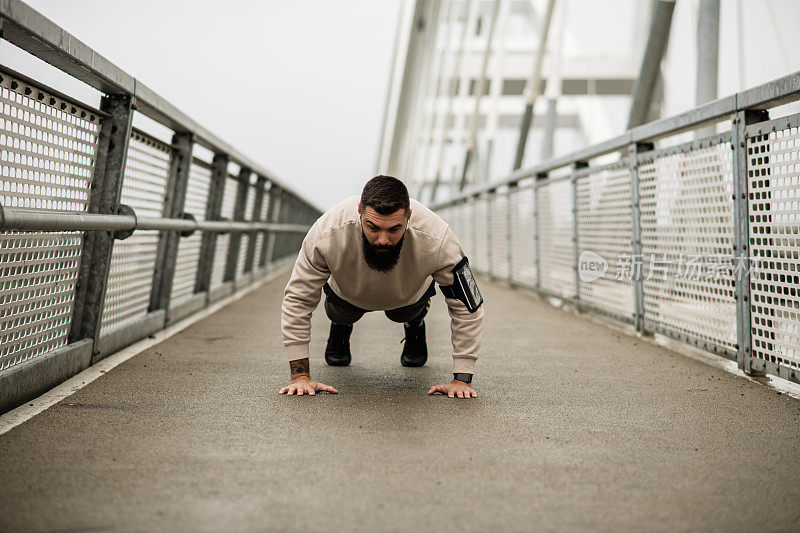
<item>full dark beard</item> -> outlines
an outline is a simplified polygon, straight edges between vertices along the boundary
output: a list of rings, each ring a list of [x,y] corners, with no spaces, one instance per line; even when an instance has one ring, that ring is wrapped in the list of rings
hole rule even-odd
[[[370,244],[362,229],[362,251],[364,259],[369,268],[382,272],[387,272],[393,269],[398,262],[403,242],[404,236],[400,239],[396,245],[378,247]],[[383,252],[378,252],[377,249],[388,250]]]

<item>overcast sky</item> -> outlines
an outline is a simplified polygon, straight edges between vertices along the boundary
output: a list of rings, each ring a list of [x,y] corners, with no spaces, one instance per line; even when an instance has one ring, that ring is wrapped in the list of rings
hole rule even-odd
[[[136,0],[24,0],[33,7],[99,52],[321,207],[328,208],[347,195],[356,194],[375,170],[401,0]],[[800,17],[800,0],[723,0],[721,11],[719,93],[720,97],[796,70],[800,64],[800,39],[791,24]],[[664,69],[667,93],[664,112],[669,115],[691,108],[694,104],[697,0],[678,1]],[[98,106],[99,94],[0,40],[1,63]],[[609,25],[596,22],[605,12],[586,12],[587,0],[572,3],[576,8],[567,28],[575,35],[590,35],[605,41]],[[625,1],[611,3],[605,15],[617,23]],[[743,6],[742,28],[737,26],[737,8]],[[739,68],[738,51],[742,52],[745,68]]]
[[[289,1],[138,0],[134,2],[99,0],[24,0],[33,7],[160,94],[191,117],[259,163],[321,207],[328,208],[347,195],[356,193],[374,173],[401,0]],[[27,74],[29,65],[4,42],[2,62]],[[64,90],[59,80],[42,80]]]

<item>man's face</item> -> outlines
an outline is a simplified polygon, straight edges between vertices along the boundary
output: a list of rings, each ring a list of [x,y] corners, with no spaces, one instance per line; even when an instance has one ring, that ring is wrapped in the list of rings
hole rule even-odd
[[[411,210],[400,209],[388,215],[381,215],[372,208],[368,206],[363,209],[359,209],[362,227],[362,242],[364,257],[369,267],[384,272],[391,270],[396,264],[399,259],[403,237],[411,215]]]

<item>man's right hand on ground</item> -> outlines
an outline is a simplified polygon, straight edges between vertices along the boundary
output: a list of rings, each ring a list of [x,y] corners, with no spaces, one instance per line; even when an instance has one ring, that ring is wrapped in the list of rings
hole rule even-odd
[[[315,395],[317,391],[323,391],[336,394],[339,392],[332,387],[320,382],[313,381],[310,377],[310,368],[309,357],[290,361],[291,381],[290,385],[281,389],[278,394],[297,395],[299,396],[304,394],[311,395]]]
[[[299,396],[304,394],[311,395],[315,395],[317,391],[323,391],[335,394],[339,392],[332,387],[323,383],[311,380],[310,377],[296,377],[298,378],[293,378],[289,386],[282,388],[279,392],[279,394],[284,394],[291,395],[295,394]]]

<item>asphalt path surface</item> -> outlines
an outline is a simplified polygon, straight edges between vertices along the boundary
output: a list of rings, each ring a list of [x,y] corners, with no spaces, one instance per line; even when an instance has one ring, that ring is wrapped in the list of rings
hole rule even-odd
[[[451,380],[449,322],[441,295],[436,296],[427,322],[430,357],[425,368],[405,368],[400,365],[402,326],[388,321],[382,313],[370,313],[355,325],[352,365],[345,368],[326,367],[322,355],[329,325],[320,306],[314,316],[311,376],[337,388],[341,393],[298,397],[277,395],[290,375],[280,336],[280,305],[285,275],[124,363],[61,402],[0,437],[0,529],[12,531],[315,531],[545,531],[550,530],[783,531],[800,529],[800,401],[763,386],[561,310],[526,294],[481,280],[486,302],[484,345],[473,382],[480,397],[468,400],[426,395],[429,386]]]

